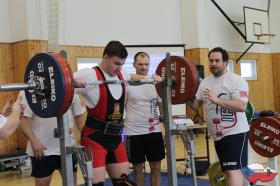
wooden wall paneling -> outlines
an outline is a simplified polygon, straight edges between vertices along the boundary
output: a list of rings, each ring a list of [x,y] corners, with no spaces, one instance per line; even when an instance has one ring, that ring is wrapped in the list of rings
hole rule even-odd
[[[25,41],[16,42],[11,44],[12,46],[12,59],[13,63],[16,68],[14,70],[14,82],[23,82],[24,80],[24,75],[26,67],[29,61],[36,53],[41,52],[46,52],[47,50],[47,43],[46,41],[34,40],[23,40]],[[17,129],[16,133],[17,139],[17,148],[24,149],[26,148],[26,137],[25,137],[20,129]],[[15,92],[15,97],[18,93],[19,92]]]
[[[13,72],[15,68],[12,61],[12,49],[11,44],[1,43],[0,44],[0,83],[10,83],[14,82],[14,74]],[[9,138],[4,140],[2,138],[0,141],[0,154],[4,154],[10,152],[11,152],[17,148],[17,135],[18,134],[14,133]],[[1,110],[3,106],[9,99],[14,99],[15,97],[15,93],[11,92],[0,92],[0,106]]]
[[[247,81],[249,86],[249,99],[254,105],[256,111],[260,111],[268,109],[274,110],[275,108],[274,90],[273,81],[273,77],[272,58],[271,54],[259,53],[246,53],[242,59],[255,59],[257,63],[257,80],[251,80]],[[229,57],[232,59],[236,60],[241,54],[242,53],[233,52],[229,52]],[[240,75],[240,61],[236,64],[234,60],[234,72]]]
[[[272,58],[271,54],[260,54],[258,55],[259,59],[256,65],[259,65],[258,71],[260,80],[260,84],[259,84],[254,87],[253,88],[254,91],[258,91],[261,90],[261,94],[260,97],[257,98],[259,102],[260,110],[267,110],[265,109],[275,110],[275,103],[274,90],[273,75]]]
[[[17,42],[12,44],[13,52],[13,54],[12,59],[14,64],[17,68],[15,70],[15,82],[23,82],[23,78],[27,62],[29,58],[28,57],[28,42],[26,41],[20,41],[22,42]]]
[[[12,55],[13,61],[13,62],[17,68],[15,68],[15,81],[18,82],[23,82],[24,75],[26,67],[30,59],[36,54],[40,52],[46,52],[46,41],[34,40],[27,40],[18,42],[12,44],[13,56]]]
[[[198,48],[194,49],[189,49],[185,50],[185,56],[188,58],[192,59],[195,64],[199,64],[204,66],[204,70],[205,76],[206,76],[210,75],[210,71],[208,67],[208,55],[209,49],[207,48]]]
[[[185,57],[191,59],[194,63],[195,64],[200,64],[201,59],[201,55],[200,53],[201,49],[197,48],[193,49],[189,49],[185,50]]]
[[[272,54],[272,59],[273,75],[274,89],[275,105],[275,111],[279,112],[280,114],[280,74],[279,76],[280,72],[280,53],[274,53],[276,54]]]
[[[207,48],[196,48],[194,49],[189,49],[185,50],[185,57],[191,59],[195,65],[196,64],[203,65],[204,67],[204,72],[205,76],[208,76],[210,73],[208,66],[208,55],[209,49]],[[196,111],[191,108],[188,105],[186,110],[187,114],[187,118],[188,117],[193,119],[196,115]],[[203,119],[204,117],[204,109],[202,106],[199,110],[199,117],[200,115]]]
[[[23,82],[24,73],[26,68],[27,63],[29,59],[28,54],[29,52],[28,41],[21,41],[12,44],[13,52],[12,58],[14,65],[18,68],[15,68],[14,72],[14,76],[15,82]],[[17,148],[24,149],[26,148],[26,137],[25,137],[20,129],[17,129],[16,133],[17,137]]]
[[[73,72],[75,72],[77,69],[77,58],[101,58],[103,54],[104,47],[83,46],[82,46],[61,46],[60,49],[62,49],[66,50],[68,58],[68,61],[70,65]]]

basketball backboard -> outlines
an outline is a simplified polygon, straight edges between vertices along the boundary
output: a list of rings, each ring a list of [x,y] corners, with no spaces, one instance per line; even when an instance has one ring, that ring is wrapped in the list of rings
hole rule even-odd
[[[269,31],[268,16],[268,11],[257,9],[249,7],[243,7],[244,12],[245,28],[246,42],[251,43],[270,43],[270,37],[268,37],[270,33]]]

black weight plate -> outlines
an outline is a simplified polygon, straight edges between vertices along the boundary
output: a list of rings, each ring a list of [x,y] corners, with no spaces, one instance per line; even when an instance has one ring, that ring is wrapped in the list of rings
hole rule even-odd
[[[53,56],[49,53],[38,53],[30,60],[25,72],[24,78],[24,82],[28,83],[30,81],[35,80],[41,76],[47,79],[46,83],[47,89],[46,94],[42,96],[34,91],[30,91],[26,90],[25,93],[27,101],[32,111],[37,115],[44,118],[54,117],[58,115],[58,113],[61,109],[65,96],[66,90],[65,83],[64,74],[63,70],[61,66]]]

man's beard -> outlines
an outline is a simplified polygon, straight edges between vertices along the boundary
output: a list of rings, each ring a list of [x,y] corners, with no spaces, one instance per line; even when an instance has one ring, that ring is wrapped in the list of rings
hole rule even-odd
[[[221,70],[217,68],[211,68],[210,70],[212,74],[216,77],[218,77],[222,75],[223,74],[223,70]]]

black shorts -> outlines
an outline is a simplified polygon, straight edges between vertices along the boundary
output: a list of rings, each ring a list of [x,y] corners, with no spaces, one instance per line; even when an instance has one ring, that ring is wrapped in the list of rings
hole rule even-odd
[[[130,163],[135,164],[142,163],[146,161],[146,157],[149,162],[153,162],[160,161],[165,158],[165,151],[163,141],[162,132],[157,132],[159,133],[153,133],[141,135],[127,136],[126,137],[126,147],[129,160]]]
[[[217,141],[214,142],[216,151],[223,171],[229,170],[233,170],[242,169],[242,168],[247,166],[248,162],[248,132],[237,134],[236,134],[223,137],[221,140]]]
[[[42,178],[50,176],[56,169],[60,170],[61,169],[61,165],[60,156],[58,155],[52,155],[50,156],[45,156],[40,160],[37,159],[33,157],[31,157],[32,165],[32,171],[31,176],[32,176],[36,178]],[[73,172],[77,172],[77,160],[75,156],[74,155],[72,156],[73,160]]]

